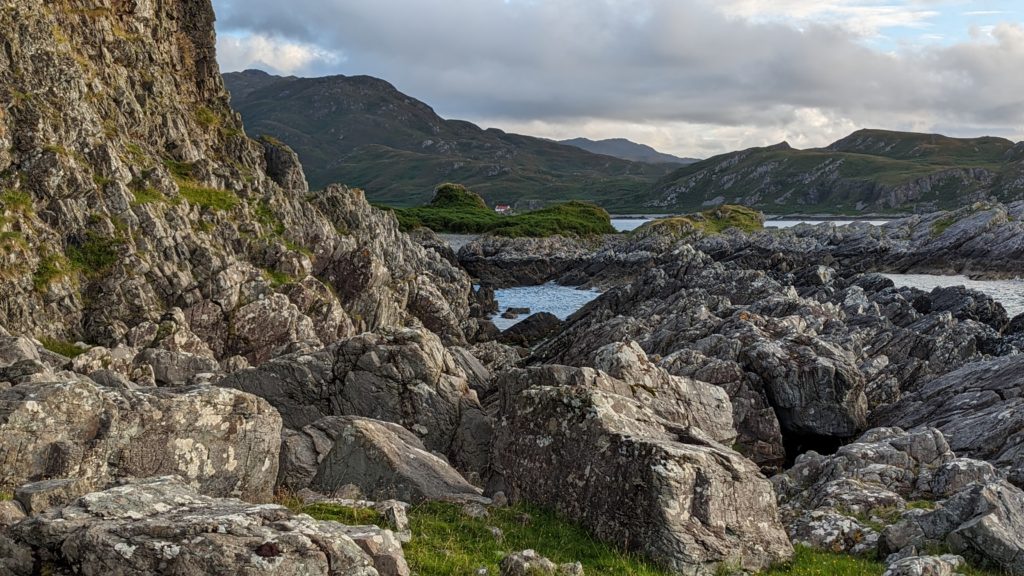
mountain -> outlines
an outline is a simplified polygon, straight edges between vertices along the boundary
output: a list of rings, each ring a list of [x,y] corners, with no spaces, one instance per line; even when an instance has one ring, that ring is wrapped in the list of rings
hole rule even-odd
[[[988,137],[965,139],[937,135],[874,130],[860,130],[824,148],[797,151],[786,143],[724,154],[677,169],[655,185],[652,198],[644,206],[651,211],[688,211],[724,203],[736,203],[756,207],[768,213],[826,213],[845,214],[919,211],[960,207],[987,198],[1009,201],[1024,199],[1024,143],[1016,144],[1007,139]]]
[[[563,144],[576,147],[597,154],[601,154],[632,161],[660,164],[668,164],[687,165],[700,161],[697,159],[680,157],[660,152],[647,145],[637,143],[621,138],[608,139],[596,141],[585,138],[575,138],[559,142]]]
[[[598,202],[607,208],[635,208],[654,183],[671,171],[671,166],[640,163],[592,153],[544,139],[505,133],[496,129],[484,130],[469,122],[443,119],[424,103],[402,93],[385,81],[368,76],[311,78],[279,77],[253,70],[223,75],[235,109],[241,113],[248,133],[271,136],[289,145],[299,154],[313,189],[337,182],[364,188],[372,201],[398,206],[413,206],[428,203],[437,184],[450,181],[464,184],[492,203],[507,203],[523,208],[555,201],[582,199]]]

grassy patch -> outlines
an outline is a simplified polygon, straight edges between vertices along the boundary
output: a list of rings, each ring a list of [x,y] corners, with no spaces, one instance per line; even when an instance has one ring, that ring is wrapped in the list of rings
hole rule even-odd
[[[684,236],[695,233],[699,233],[707,235],[720,233],[733,227],[746,232],[752,232],[763,228],[764,218],[762,214],[756,210],[744,206],[734,205],[724,205],[714,209],[690,215],[671,217],[657,220],[647,223],[636,231],[641,234],[648,233],[669,234],[675,236]]]
[[[793,560],[789,565],[777,567],[764,573],[768,576],[879,576],[885,571],[885,565],[877,560],[846,555],[841,555],[824,552],[797,545],[795,549],[795,554]]]
[[[163,203],[167,202],[167,198],[159,191],[153,188],[142,188],[133,191],[135,205],[143,205],[157,203]]]
[[[36,270],[33,274],[33,284],[37,292],[45,292],[53,282],[69,275],[72,269],[71,263],[65,256],[58,254],[47,254],[42,257]]]
[[[264,276],[270,283],[274,287],[280,287],[289,284],[293,282],[293,278],[287,274],[279,271],[269,269],[265,269],[262,271]]]
[[[0,501],[8,501],[13,500],[14,496],[12,492],[4,491],[0,491]]]
[[[955,218],[949,217],[945,217],[934,222],[931,228],[931,233],[933,237],[937,237],[943,234],[947,230],[956,222]]]
[[[207,107],[201,107],[196,110],[195,115],[197,122],[202,126],[208,128],[213,128],[218,127],[221,123],[221,119],[217,114]]]
[[[84,241],[78,244],[69,245],[67,249],[67,258],[74,268],[89,276],[97,276],[109,270],[119,260],[119,248],[123,242],[119,239],[103,237],[90,231]]]
[[[556,235],[583,236],[615,233],[607,212],[596,205],[574,201],[531,212],[513,216],[502,216],[489,209],[483,199],[459,185],[445,184],[438,188],[434,199],[429,205],[415,208],[393,209],[402,229],[406,231],[421,227],[429,228],[436,232],[459,233],[489,233],[501,236],[516,237],[528,236],[541,237]]]
[[[179,190],[182,196],[192,204],[216,211],[229,211],[237,206],[240,202],[238,196],[231,191],[211,188],[200,186],[190,182],[179,182]]]
[[[370,508],[356,508],[325,504],[314,504],[302,509],[303,512],[312,516],[320,520],[328,520],[337,522],[347,525],[383,525],[383,519],[380,514]]]
[[[54,338],[45,337],[39,339],[45,349],[69,358],[73,358],[87,351],[87,349],[83,348],[72,342],[55,339]]]
[[[0,206],[6,211],[25,214],[31,213],[33,209],[33,201],[31,195],[25,191],[15,190],[8,190],[0,194]]]
[[[170,159],[164,160],[164,165],[175,179],[187,179],[191,178],[194,167],[194,164],[185,162],[180,162]]]
[[[431,502],[408,511],[413,540],[404,546],[406,558],[413,572],[421,576],[471,575],[484,566],[492,574],[498,574],[498,563],[507,553],[532,548],[556,562],[581,561],[587,575],[666,576],[667,572],[597,541],[581,528],[558,518],[552,513],[524,506],[492,510],[490,518],[474,519],[463,514],[457,505]],[[314,505],[304,511],[318,519],[342,521],[355,515],[360,523],[376,523],[365,511],[355,511],[334,506]],[[492,526],[501,529],[504,537],[499,541],[490,530]]]

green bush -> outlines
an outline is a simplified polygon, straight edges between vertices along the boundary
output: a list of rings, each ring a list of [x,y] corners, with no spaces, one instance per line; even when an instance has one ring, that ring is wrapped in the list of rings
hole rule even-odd
[[[683,216],[676,216],[655,220],[647,223],[637,229],[636,233],[641,234],[657,233],[681,236],[697,233],[708,235],[720,233],[730,228],[734,228],[747,232],[763,229],[764,217],[759,211],[744,206],[734,205],[724,205],[714,209],[694,214]]]
[[[502,216],[487,207],[482,198],[458,185],[446,184],[439,187],[430,205],[415,208],[393,209],[403,231],[407,231],[422,227],[444,233],[477,234],[490,233],[501,236],[516,237],[526,236],[543,237],[554,235],[585,236],[616,233],[608,213],[598,206],[583,202],[573,201],[532,212],[511,216]]]
[[[48,287],[56,280],[66,277],[71,271],[71,264],[67,258],[59,254],[46,254],[41,258],[38,266],[33,276],[33,285],[38,292],[45,292]]]

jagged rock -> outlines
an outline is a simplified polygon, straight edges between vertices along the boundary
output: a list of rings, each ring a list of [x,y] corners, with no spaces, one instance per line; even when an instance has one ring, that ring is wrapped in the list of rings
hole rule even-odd
[[[501,333],[499,341],[505,344],[529,347],[541,341],[558,332],[562,325],[562,321],[552,314],[545,312],[538,312],[515,324]]]
[[[16,501],[20,503],[23,510],[29,515],[36,515],[54,508],[61,508],[67,505],[80,496],[90,491],[87,483],[80,479],[69,478],[63,479],[44,480],[23,485],[16,489],[14,495]]]
[[[21,504],[14,500],[0,500],[0,534],[7,527],[21,521],[26,517],[26,513]]]
[[[295,491],[310,488],[318,492],[330,494],[347,485],[355,485],[368,497],[375,500],[396,499],[416,503],[433,500],[448,500],[480,496],[480,490],[469,484],[443,459],[428,452],[416,436],[396,424],[363,418],[361,417],[325,417],[300,431],[284,430],[279,483]]]
[[[494,450],[494,466],[511,501],[526,501],[550,507],[579,522],[599,538],[643,554],[673,570],[695,572],[722,563],[734,563],[753,571],[790,558],[792,549],[780,523],[771,487],[753,464],[709,438],[697,429],[678,426],[656,417],[637,401],[588,386],[558,386],[536,386],[517,393],[508,390]]]
[[[281,426],[280,417],[265,400],[233,390],[200,386],[180,389],[145,389],[133,390],[101,388],[85,378],[77,381],[24,384],[0,392],[0,461],[6,463],[0,473],[0,488],[13,488],[31,481],[55,478],[74,478],[98,489],[118,478],[174,473],[182,476],[208,495],[237,495],[254,501],[269,501],[276,480]]]
[[[901,522],[885,531],[883,551],[896,552],[903,550],[925,549],[930,545],[943,544],[953,552],[975,561],[979,565],[993,566],[1010,574],[1024,574],[1024,557],[1021,553],[1024,548],[1024,492],[1003,480],[984,484],[975,484],[947,500],[936,510],[905,516]]]
[[[410,576],[411,572],[404,556],[401,542],[391,530],[383,529],[376,526],[350,526],[343,528],[343,532],[365,552],[372,560],[374,567],[381,576]]]
[[[531,549],[509,554],[502,559],[499,567],[501,576],[556,576],[560,575],[571,576],[584,576],[582,565],[578,562],[558,565]]]
[[[2,336],[0,339],[0,366],[4,367],[11,366],[23,361],[39,361],[40,357],[35,344],[27,338],[20,337]]]
[[[966,564],[962,557],[953,555],[944,555],[940,556],[915,556],[901,559],[889,564],[883,576],[956,576],[960,567]]]
[[[1020,443],[1024,434],[1024,356],[1017,355],[974,363],[936,379],[905,395],[899,402],[876,411],[873,420],[881,424],[897,424],[908,427],[931,426],[940,429],[948,440],[951,448],[959,455],[990,461],[998,467],[1007,469],[1011,481],[1024,485],[1024,444]]]
[[[31,518],[11,528],[9,534],[17,543],[31,548],[35,554],[56,567],[88,575],[139,576],[162,573],[242,574],[255,572],[285,576],[313,575],[336,576],[377,576],[372,561],[348,535],[347,528],[332,522],[318,522],[277,505],[254,505],[234,499],[218,499],[200,495],[176,478],[154,478],[86,495],[68,507]]]
[[[266,398],[280,413],[286,427],[298,430],[326,416],[354,415],[397,423],[418,436],[429,450],[439,452],[459,462],[458,454],[453,448],[463,426],[474,426],[474,418],[463,413],[480,405],[469,386],[466,376],[452,356],[442,345],[440,339],[429,331],[407,329],[365,334],[343,341],[311,354],[300,354],[273,359],[258,368],[234,372],[219,382],[220,386],[235,388]]]
[[[141,351],[132,361],[135,366],[145,365],[150,367],[156,384],[160,386],[181,386],[192,382],[195,377],[201,374],[212,374],[221,372],[219,363],[210,357],[183,352],[178,352],[155,348],[148,348]]]
[[[375,503],[374,508],[382,517],[387,526],[396,534],[401,542],[407,542],[411,540],[412,536],[407,513],[408,504],[394,500],[387,500]]]
[[[792,543],[835,553],[848,553],[858,555],[866,555],[876,552],[880,535],[872,528],[864,525],[856,519],[842,514],[825,510],[815,510],[798,517],[789,523],[789,535]]]

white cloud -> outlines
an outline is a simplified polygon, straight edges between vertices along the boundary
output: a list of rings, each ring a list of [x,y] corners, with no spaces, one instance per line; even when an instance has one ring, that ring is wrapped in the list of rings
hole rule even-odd
[[[217,42],[218,58],[221,69],[226,72],[257,68],[273,73],[286,75],[301,74],[315,68],[339,65],[345,58],[338,52],[325,49],[313,44],[288,41],[257,34],[243,36],[220,35]]]
[[[227,71],[265,62],[280,72],[304,75],[367,74],[387,79],[404,92],[430,104],[443,115],[507,129],[546,136],[630,137],[681,155],[702,155],[785,140],[796,146],[820,146],[860,127],[948,132],[952,135],[1024,135],[1024,74],[1024,26],[1008,21],[947,43],[899,43],[879,50],[871,35],[895,33],[894,26],[955,38],[958,32],[930,25],[935,12],[944,9],[958,16],[964,7],[956,0],[532,0],[290,0],[215,0],[221,28],[232,33],[221,39],[221,63]]]

